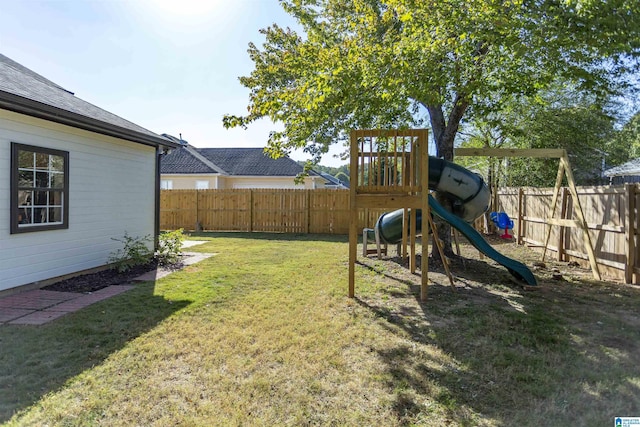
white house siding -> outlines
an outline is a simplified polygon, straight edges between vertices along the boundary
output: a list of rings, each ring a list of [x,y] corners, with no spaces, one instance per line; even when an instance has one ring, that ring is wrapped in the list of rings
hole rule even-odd
[[[167,180],[172,182],[172,189],[177,190],[189,189],[191,190],[196,189],[196,181],[209,181],[209,188],[212,189],[218,188],[218,175],[200,175],[196,174],[190,175],[181,175],[163,174],[161,177],[162,180]]]
[[[324,179],[317,177],[306,177],[304,184],[295,184],[294,177],[250,176],[228,176],[216,175],[194,174],[185,175],[173,174],[162,174],[162,180],[167,180],[172,182],[172,189],[176,190],[181,189],[196,189],[196,181],[209,181],[209,189],[262,189],[266,188],[281,189],[305,189],[324,188]]]
[[[320,185],[325,181],[322,179],[315,179],[312,177],[306,177],[304,183],[300,184],[296,184],[294,181],[294,177],[265,177],[243,176],[235,176],[231,177],[225,177],[221,178],[223,187],[220,188],[246,189],[251,188],[296,189],[303,189],[324,188],[324,185]]]
[[[109,255],[123,246],[113,239],[124,237],[125,230],[130,236],[152,236],[154,231],[155,148],[93,133],[6,111],[0,109],[0,207],[0,240],[0,291],[35,282],[108,264]],[[10,234],[10,151],[12,142],[69,151],[69,229]]]

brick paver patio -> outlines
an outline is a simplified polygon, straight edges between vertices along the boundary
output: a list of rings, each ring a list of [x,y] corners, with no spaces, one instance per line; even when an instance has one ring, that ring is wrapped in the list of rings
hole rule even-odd
[[[90,305],[122,293],[132,289],[133,285],[124,284],[109,286],[91,293],[58,292],[39,289],[12,294],[5,297],[0,297],[0,324],[19,325],[41,325],[60,317],[66,314],[77,311]],[[160,268],[134,279],[134,281],[154,281],[169,274],[174,271]],[[192,265],[214,255],[203,253],[185,253],[184,265]],[[195,241],[186,241],[191,244],[185,246],[193,246]]]
[[[69,313],[132,289],[133,285],[112,285],[89,294],[66,292],[58,292],[43,290],[33,290],[11,295],[0,299],[0,323],[27,325],[41,325]]]

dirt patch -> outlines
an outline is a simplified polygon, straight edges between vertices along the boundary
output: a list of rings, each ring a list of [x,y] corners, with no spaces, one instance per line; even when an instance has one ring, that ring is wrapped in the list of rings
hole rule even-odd
[[[409,271],[407,260],[397,256],[393,247],[388,256],[379,260],[372,256],[359,258],[359,264],[375,273],[371,281],[373,291],[358,296],[360,303],[392,323],[400,322],[413,328],[420,324],[429,330],[440,331],[442,336],[453,334],[448,328],[469,316],[488,322],[496,316],[504,316],[505,323],[517,319],[529,328],[527,334],[544,339],[546,324],[537,331],[534,325],[544,323],[537,316],[542,312],[552,326],[557,325],[563,331],[568,331],[564,337],[582,351],[604,360],[613,353],[637,354],[639,347],[636,332],[640,326],[637,307],[640,302],[640,287],[605,278],[599,281],[594,279],[591,270],[574,263],[558,261],[549,256],[541,263],[541,252],[492,236],[483,236],[499,252],[523,263],[531,269],[539,286],[533,287],[518,281],[502,266],[480,253],[463,238],[460,243],[460,255],[449,258],[450,269],[454,279],[454,287],[451,286],[442,264],[429,257],[429,284],[426,302],[420,301],[421,276],[420,271],[421,260],[418,255],[416,261],[418,268],[414,275]]]
[[[563,262],[552,259],[553,254],[548,254],[545,261],[541,262],[541,252],[533,250],[525,246],[519,246],[512,240],[505,240],[492,234],[484,237],[496,250],[509,257],[520,261],[531,269],[537,280],[538,286],[525,288],[536,292],[541,299],[561,300],[575,304],[586,298],[590,304],[602,305],[604,310],[610,302],[613,294],[620,298],[632,295],[637,295],[638,287],[605,278],[600,281],[594,280],[591,270],[580,266],[574,262]],[[460,239],[460,256],[455,256],[449,259],[450,270],[454,278],[456,289],[464,289],[467,294],[474,294],[473,290],[491,288],[492,293],[503,291],[509,293],[514,291],[520,292],[526,284],[515,279],[503,266],[482,254],[464,239]],[[421,259],[420,255],[416,255],[417,273],[412,275],[408,269],[408,260],[396,255],[395,248],[390,248],[389,256],[379,260],[374,257],[368,257],[362,260],[361,264],[397,282],[401,282],[412,287],[419,287],[421,281],[420,277]],[[441,262],[435,260],[430,257],[428,266],[429,270],[429,281],[431,285],[442,285],[431,288],[430,292],[446,291],[451,285]]]

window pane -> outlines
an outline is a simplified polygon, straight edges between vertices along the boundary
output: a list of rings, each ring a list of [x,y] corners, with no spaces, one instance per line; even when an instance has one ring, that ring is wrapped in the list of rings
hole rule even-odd
[[[47,205],[48,193],[47,191],[35,191],[34,194],[34,199],[33,203],[34,205],[45,206]]]
[[[46,223],[46,219],[47,209],[45,208],[34,207],[33,210],[33,218],[32,222],[35,223]]]
[[[34,175],[33,171],[19,171],[18,174],[19,174],[18,179],[18,186],[21,187],[33,187],[34,185]]]
[[[35,187],[46,188],[50,187],[49,186],[49,173],[47,172],[38,172],[40,171],[36,172],[36,183]]]
[[[50,170],[54,171],[63,172],[64,170],[64,159],[62,156],[52,155],[50,157]]]
[[[203,180],[197,180],[196,183],[196,189],[200,190],[201,189],[209,189],[209,181]]]
[[[31,208],[21,208],[19,209],[18,218],[18,224],[30,224],[31,222]]]
[[[54,188],[63,188],[64,186],[64,174],[58,173],[52,173],[51,176],[51,187]]]
[[[62,205],[62,192],[60,191],[50,191],[49,194],[49,203],[48,203],[50,206],[55,205]]]
[[[21,206],[31,205],[33,200],[33,192],[31,191],[18,191],[18,205]]]
[[[36,169],[41,170],[48,170],[49,168],[49,154],[41,153],[36,153]]]
[[[49,208],[49,222],[62,222],[62,208],[60,207],[51,207],[53,208]]]
[[[33,168],[34,166],[34,153],[29,151],[19,150],[18,155],[18,167],[21,168]]]

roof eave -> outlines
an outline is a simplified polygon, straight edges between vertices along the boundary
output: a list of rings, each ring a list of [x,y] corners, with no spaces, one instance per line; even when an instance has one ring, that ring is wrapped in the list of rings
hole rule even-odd
[[[0,108],[57,123],[113,137],[126,140],[145,145],[157,147],[162,146],[170,148],[178,148],[179,144],[174,143],[160,136],[156,137],[113,125],[75,113],[13,94],[4,91],[0,91]]]

